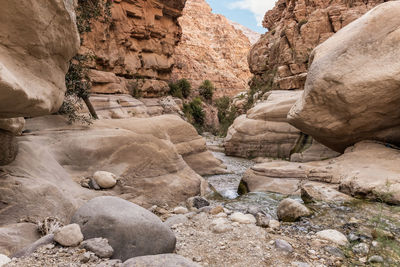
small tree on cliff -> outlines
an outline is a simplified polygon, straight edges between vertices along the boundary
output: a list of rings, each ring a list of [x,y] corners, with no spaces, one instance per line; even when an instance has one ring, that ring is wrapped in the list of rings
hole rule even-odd
[[[206,100],[212,100],[213,94],[215,89],[214,86],[211,81],[207,80],[206,80],[200,85],[199,90],[199,94]]]

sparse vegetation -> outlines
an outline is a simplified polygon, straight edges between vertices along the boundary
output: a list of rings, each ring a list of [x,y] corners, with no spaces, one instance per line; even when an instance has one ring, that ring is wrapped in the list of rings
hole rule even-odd
[[[237,111],[235,107],[231,105],[232,103],[231,99],[229,97],[223,96],[225,97],[220,98],[215,101],[215,104],[218,110],[218,118],[220,125],[218,132],[219,136],[226,136],[229,127],[230,127],[237,116]]]
[[[183,78],[174,83],[173,82],[169,83],[170,91],[170,95],[183,99],[184,98],[188,98],[191,92],[191,86],[190,82],[186,79]]]
[[[91,84],[88,75],[88,69],[84,64],[90,59],[90,55],[83,55],[77,54],[70,62],[69,69],[65,77],[67,90],[66,91],[64,101],[59,111],[60,114],[67,114],[69,123],[80,122],[90,124],[92,119],[98,119],[97,115],[89,99],[89,93],[91,88]],[[86,33],[91,31],[91,21],[94,19],[98,19],[102,18],[105,22],[109,22],[111,19],[111,10],[112,0],[103,1],[101,0],[79,0],[76,14],[77,14],[76,20],[78,31],[81,36]],[[86,105],[90,113],[90,115],[79,114],[78,110],[82,109],[82,102],[79,100],[82,99]]]
[[[185,115],[188,120],[197,130],[200,134],[203,130],[204,123],[205,119],[205,115],[204,111],[202,107],[202,101],[200,98],[196,97],[190,103],[186,104],[183,105],[183,111]]]
[[[214,93],[215,88],[211,81],[210,80],[206,80],[200,85],[199,89],[199,93],[201,97],[202,96],[205,100],[211,101]]]

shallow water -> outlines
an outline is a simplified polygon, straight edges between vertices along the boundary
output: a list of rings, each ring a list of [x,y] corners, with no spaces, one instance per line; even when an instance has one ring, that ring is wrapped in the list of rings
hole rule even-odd
[[[298,233],[311,234],[326,229],[335,229],[347,235],[351,242],[351,246],[361,242],[365,242],[369,244],[374,240],[379,240],[379,246],[375,248],[371,248],[371,252],[382,256],[389,261],[389,266],[400,266],[400,206],[392,206],[381,203],[355,199],[352,203],[328,203],[320,202],[306,205],[315,213],[310,217],[306,218],[302,218],[299,222],[286,224],[282,224],[282,231],[289,233]],[[253,192],[240,196],[238,195],[237,190],[241,179],[246,170],[255,164],[252,160],[227,156],[221,152],[212,152],[216,158],[222,160],[227,167],[229,174],[215,175],[205,177],[221,196],[214,195],[211,199],[215,204],[219,204],[231,210],[245,212],[255,208],[259,211],[269,215],[273,218],[276,218],[276,212],[279,202],[287,196],[275,193]],[[351,249],[345,252],[349,264],[359,264],[357,255],[353,255]],[[377,229],[381,229],[392,234],[390,238],[384,237],[372,238],[373,233]],[[210,141],[207,137],[207,143],[215,147],[222,143],[220,139],[213,137]],[[301,202],[301,198],[297,197],[292,197]]]

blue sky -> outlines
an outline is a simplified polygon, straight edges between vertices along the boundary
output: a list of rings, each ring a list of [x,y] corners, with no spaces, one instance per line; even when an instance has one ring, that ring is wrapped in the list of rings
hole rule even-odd
[[[265,33],[266,29],[261,26],[261,22],[266,11],[273,8],[276,0],[206,0],[210,5],[213,9],[213,12],[216,13],[221,14],[233,21],[237,22],[251,29],[260,33]]]

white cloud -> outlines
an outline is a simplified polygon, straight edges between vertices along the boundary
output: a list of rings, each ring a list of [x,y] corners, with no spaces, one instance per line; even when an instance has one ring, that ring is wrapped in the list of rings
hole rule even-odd
[[[256,19],[259,26],[261,26],[262,21],[265,14],[268,10],[272,9],[275,5],[276,0],[241,0],[233,2],[229,6],[229,8],[234,9],[241,9],[248,10],[253,13]]]

